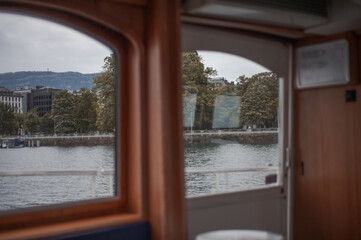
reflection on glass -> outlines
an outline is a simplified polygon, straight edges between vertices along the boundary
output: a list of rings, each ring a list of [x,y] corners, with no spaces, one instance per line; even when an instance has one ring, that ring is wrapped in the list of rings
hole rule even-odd
[[[195,117],[196,104],[197,94],[185,94],[183,97],[183,121],[184,127],[189,128],[193,128],[194,126],[194,115]]]
[[[0,211],[107,197],[115,196],[115,131],[115,56],[108,47],[81,33],[64,26],[31,17],[1,13],[0,18],[0,52],[0,123]]]
[[[182,54],[183,108],[183,117],[184,127],[186,179],[187,196],[195,196],[203,194],[250,189],[276,183],[279,165],[278,144],[278,126],[279,84],[277,75],[262,67],[252,62],[233,55],[207,51],[187,52]]]
[[[213,116],[213,129],[221,128],[225,129],[230,128],[239,128],[240,124],[240,96],[231,96],[219,95],[221,96],[216,96],[216,97]]]

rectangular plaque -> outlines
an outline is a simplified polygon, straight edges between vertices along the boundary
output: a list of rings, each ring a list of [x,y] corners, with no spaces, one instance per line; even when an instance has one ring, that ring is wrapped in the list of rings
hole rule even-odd
[[[350,81],[349,51],[349,42],[345,39],[324,43],[301,47],[296,49],[297,73],[297,88],[305,88],[345,84]]]

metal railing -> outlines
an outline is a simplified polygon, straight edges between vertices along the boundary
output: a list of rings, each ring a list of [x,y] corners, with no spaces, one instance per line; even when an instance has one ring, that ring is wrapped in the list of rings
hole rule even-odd
[[[87,171],[83,170],[77,171],[14,171],[0,172],[0,177],[11,176],[68,176],[72,175],[83,176],[92,176],[92,197],[95,197],[95,180],[96,175],[100,174],[109,176],[109,194],[112,195],[113,189],[112,178],[114,174],[114,170]],[[279,167],[264,167],[262,168],[259,167],[255,168],[249,168],[227,169],[186,169],[185,173],[195,174],[194,173],[216,173],[216,192],[219,192],[220,180],[220,174],[225,174],[226,182],[226,188],[229,189],[229,182],[228,175],[229,173],[252,172],[271,172],[278,171]]]
[[[230,188],[229,187],[229,182],[228,173],[232,173],[249,172],[272,172],[277,171],[280,169],[277,167],[266,167],[262,168],[256,167],[258,168],[248,168],[228,169],[187,169],[186,168],[185,173],[215,173],[216,175],[216,192],[219,192],[220,180],[220,174],[223,173],[225,174],[226,182],[226,189]]]
[[[81,170],[77,171],[14,171],[0,172],[0,177],[13,176],[68,176],[72,175],[81,176],[91,176],[92,178],[92,196],[94,199],[95,195],[95,178],[97,174],[108,175],[109,177],[109,193],[111,196],[113,191],[112,176],[114,175],[114,171],[110,170],[92,171],[86,171]]]

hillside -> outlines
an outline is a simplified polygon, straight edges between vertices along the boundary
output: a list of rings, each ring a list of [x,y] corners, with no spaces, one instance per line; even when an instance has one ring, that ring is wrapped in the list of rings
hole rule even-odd
[[[18,87],[30,86],[34,88],[37,86],[43,86],[52,87],[60,89],[77,90],[83,87],[90,89],[94,86],[93,82],[93,78],[101,73],[85,74],[74,72],[67,72],[59,73],[47,71],[42,72],[24,72],[4,73],[0,74],[0,85],[14,91]]]

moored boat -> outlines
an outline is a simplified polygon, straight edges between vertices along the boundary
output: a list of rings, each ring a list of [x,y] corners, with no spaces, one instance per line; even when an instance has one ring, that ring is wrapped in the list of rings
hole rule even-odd
[[[5,143],[5,147],[10,148],[20,148],[24,147],[24,140],[23,140],[19,138],[13,138],[15,139],[10,139]]]

